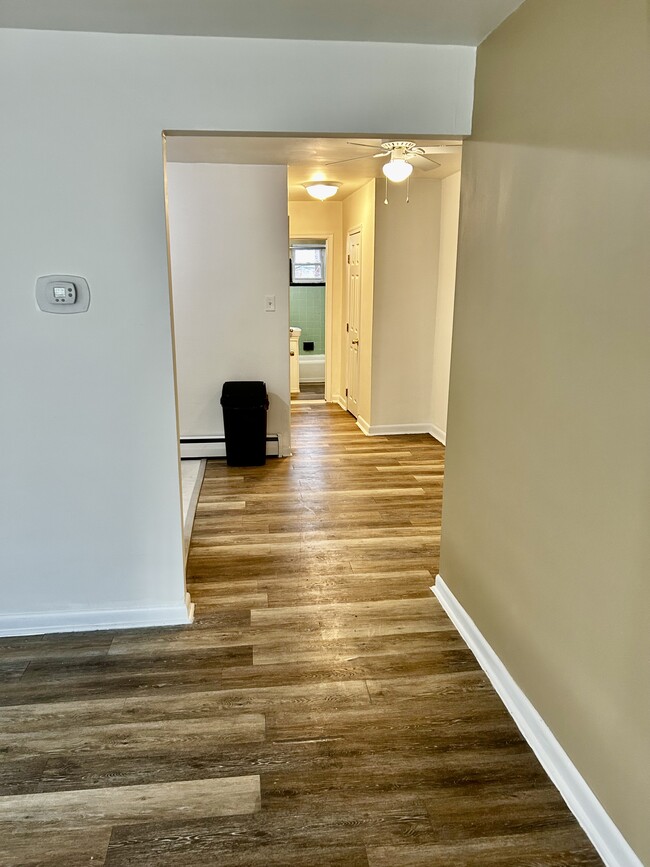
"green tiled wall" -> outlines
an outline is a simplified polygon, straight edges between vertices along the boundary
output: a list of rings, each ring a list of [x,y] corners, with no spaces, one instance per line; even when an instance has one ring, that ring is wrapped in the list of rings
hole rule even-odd
[[[290,286],[290,325],[294,327],[300,327],[302,331],[299,348],[300,354],[313,355],[325,355],[325,286]],[[303,341],[314,341],[314,350],[306,353],[303,348]]]

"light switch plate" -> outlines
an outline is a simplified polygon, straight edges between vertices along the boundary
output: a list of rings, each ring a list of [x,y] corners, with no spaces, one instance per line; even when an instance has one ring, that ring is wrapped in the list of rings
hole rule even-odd
[[[276,295],[265,295],[265,308],[266,312],[276,312]]]
[[[84,277],[68,275],[47,275],[37,278],[35,291],[37,306],[44,312],[59,314],[67,314],[82,313],[88,310],[90,302],[90,293],[88,284]],[[58,288],[65,288],[66,297],[65,302],[55,297],[61,293],[54,293],[54,286]]]

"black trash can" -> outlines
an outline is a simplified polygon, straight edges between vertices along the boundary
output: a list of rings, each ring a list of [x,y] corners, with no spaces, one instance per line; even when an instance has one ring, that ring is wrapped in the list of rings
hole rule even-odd
[[[227,462],[228,466],[260,466],[266,464],[266,442],[268,399],[265,383],[260,381],[227,381],[223,386],[221,401],[223,411]]]

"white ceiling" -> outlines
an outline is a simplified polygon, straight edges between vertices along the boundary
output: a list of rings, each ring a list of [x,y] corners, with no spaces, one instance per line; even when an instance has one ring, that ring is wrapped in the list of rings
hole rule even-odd
[[[383,177],[381,169],[385,159],[373,159],[374,148],[380,152],[382,139],[356,137],[352,139],[267,136],[177,135],[167,134],[167,159],[172,162],[280,165],[288,165],[289,197],[290,201],[311,200],[302,184],[315,180],[330,180],[342,183],[335,199],[343,199],[374,177]],[[412,177],[441,179],[459,170],[461,163],[461,148],[449,153],[431,153],[432,158],[441,165],[425,171],[415,167]],[[417,145],[426,148],[457,144],[458,140],[417,139]],[[335,165],[327,164],[351,158],[355,160]],[[352,140],[372,147],[353,146]]]
[[[0,27],[65,30],[265,38],[439,44],[477,45],[520,5],[523,0],[0,0]]]

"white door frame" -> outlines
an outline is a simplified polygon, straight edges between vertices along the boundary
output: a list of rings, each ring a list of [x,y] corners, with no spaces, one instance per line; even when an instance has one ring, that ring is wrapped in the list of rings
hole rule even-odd
[[[349,363],[350,345],[349,328],[350,318],[350,263],[349,259],[350,247],[350,238],[358,233],[361,256],[363,255],[363,226],[359,225],[351,228],[347,231],[345,244],[346,278],[345,290],[346,302],[345,316],[347,325],[344,332],[346,373],[345,382],[346,387],[345,394],[345,407],[349,412],[350,374]],[[358,379],[356,384],[358,391],[360,384],[360,360],[361,348],[360,335],[361,331],[360,326],[362,303],[362,263],[360,257],[359,268],[358,316],[357,331],[357,369]],[[358,392],[356,397],[357,407],[357,418],[358,416]]]

